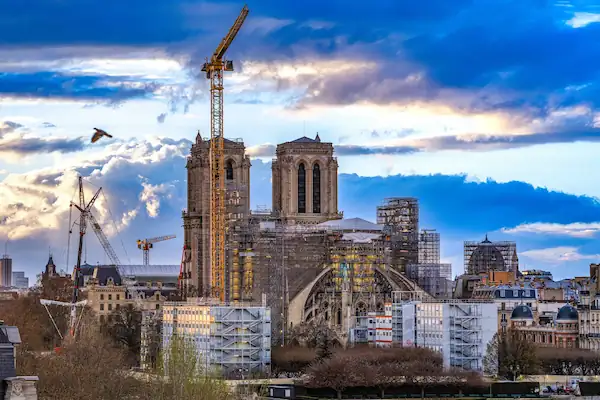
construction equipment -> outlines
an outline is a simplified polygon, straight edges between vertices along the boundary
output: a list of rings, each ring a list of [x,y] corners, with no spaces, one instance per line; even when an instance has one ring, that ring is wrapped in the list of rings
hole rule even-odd
[[[223,73],[233,71],[233,62],[222,58],[237,35],[249,12],[247,5],[245,4],[235,22],[214,52],[211,58],[204,63],[202,70],[211,82],[211,128],[210,151],[210,167],[211,171],[210,182],[211,193],[210,216],[211,280],[212,296],[224,301],[225,297],[225,231],[226,227],[225,216],[225,189],[223,118]]]
[[[143,265],[148,266],[149,264],[149,251],[153,246],[154,243],[160,242],[176,238],[176,235],[167,235],[163,236],[145,239],[141,240],[137,240],[137,245],[139,249],[143,250]]]

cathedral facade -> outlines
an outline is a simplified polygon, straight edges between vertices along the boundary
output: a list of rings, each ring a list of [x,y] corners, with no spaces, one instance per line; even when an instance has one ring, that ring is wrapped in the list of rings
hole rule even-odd
[[[272,307],[273,337],[282,339],[289,328],[305,322],[325,323],[338,332],[342,342],[356,317],[372,311],[382,310],[394,291],[413,290],[417,286],[405,277],[400,269],[395,267],[400,261],[395,259],[396,237],[385,226],[356,218],[344,219],[338,208],[338,166],[332,143],[321,142],[318,134],[314,139],[304,137],[278,145],[272,165],[272,210],[265,212],[250,212],[250,160],[241,141],[225,140],[225,171],[227,187],[226,278],[226,301],[263,302]],[[209,232],[210,194],[209,141],[197,136],[187,163],[188,177],[188,208],[183,212],[184,228],[184,284],[188,297],[207,297],[211,288]]]

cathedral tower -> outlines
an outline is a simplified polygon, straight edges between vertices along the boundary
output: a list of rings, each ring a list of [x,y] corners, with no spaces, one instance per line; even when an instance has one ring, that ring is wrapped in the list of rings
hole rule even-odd
[[[337,160],[333,155],[334,149],[332,143],[321,142],[318,133],[314,139],[304,137],[278,145],[276,151],[276,158],[272,164],[272,184],[273,210],[284,221],[289,224],[315,224],[334,219],[339,219],[343,217],[338,211],[338,165]]]
[[[203,139],[198,133],[186,166],[188,172],[187,177],[188,201],[187,210],[183,212],[184,232],[185,285],[188,289],[195,289],[195,294],[199,296],[207,294],[211,290],[210,255],[210,156],[210,140]],[[250,200],[250,159],[245,153],[244,141],[224,139],[225,155],[225,179],[227,188],[226,201],[227,221],[241,219],[249,214]]]

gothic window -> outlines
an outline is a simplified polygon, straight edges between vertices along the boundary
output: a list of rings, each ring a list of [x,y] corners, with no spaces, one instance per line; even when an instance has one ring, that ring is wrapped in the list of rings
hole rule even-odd
[[[231,160],[228,160],[226,164],[226,180],[232,180],[234,179],[233,166]]]
[[[312,205],[313,213],[321,213],[321,195],[320,191],[321,187],[320,177],[321,177],[319,164],[314,164],[313,169],[313,176],[312,189],[313,193],[312,197]]]
[[[304,163],[301,163],[298,168],[298,213],[306,213],[306,172]]]

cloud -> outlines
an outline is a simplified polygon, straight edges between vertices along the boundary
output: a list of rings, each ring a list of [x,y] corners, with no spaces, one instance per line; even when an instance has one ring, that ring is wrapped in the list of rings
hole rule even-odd
[[[540,222],[536,223],[524,224],[511,228],[502,228],[502,232],[509,234],[530,234],[566,236],[577,238],[593,238],[600,230],[600,222],[590,223],[573,223],[567,224],[545,223]]]
[[[563,247],[559,247],[531,250],[520,252],[520,255],[536,261],[539,261],[551,264],[587,260],[600,260],[600,254],[582,254],[577,247],[561,246]]]
[[[88,144],[86,139],[82,137],[72,138],[50,136],[40,137],[33,134],[31,130],[23,125],[10,121],[0,121],[0,155],[5,157],[4,161],[10,161],[9,157],[14,158],[17,162],[21,161],[19,157],[42,153],[51,153],[55,152],[62,153],[70,153],[84,150]]]
[[[30,73],[0,73],[0,97],[17,98],[26,98],[31,99],[36,98],[65,100],[67,99],[101,101],[116,103],[130,99],[148,97],[159,89],[159,85],[154,82],[135,79],[125,76],[74,75],[52,72],[34,72]]]
[[[600,129],[594,128],[586,131],[568,132],[554,132],[523,134],[471,134],[440,136],[422,139],[405,139],[392,141],[396,145],[365,145],[335,144],[336,154],[348,156],[361,155],[398,155],[422,152],[431,152],[452,150],[473,151],[488,151],[527,147],[537,145],[553,143],[600,142]],[[253,157],[272,157],[275,153],[276,146],[271,144],[264,144],[248,147],[248,154]],[[377,140],[380,136],[374,136]]]
[[[0,183],[0,241],[11,239],[14,260],[31,274],[42,269],[47,257],[47,246],[57,249],[66,249],[69,220],[69,202],[76,199],[77,174],[85,178],[86,200],[101,186],[103,194],[98,198],[93,211],[123,263],[141,263],[135,239],[176,233],[179,238],[154,249],[153,261],[159,263],[178,263],[182,244],[181,211],[186,205],[185,165],[191,141],[165,138],[110,143],[102,153],[78,164],[64,166],[59,169],[44,169],[21,174],[8,173]],[[600,220],[600,205],[596,199],[551,191],[520,182],[499,183],[491,180],[472,182],[465,176],[432,175],[419,176],[362,177],[355,175],[339,174],[339,200],[346,217],[360,217],[374,221],[376,208],[384,198],[402,196],[418,197],[420,204],[420,227],[435,228],[442,233],[443,252],[445,257],[462,254],[462,241],[483,239],[484,233],[498,231],[507,226],[518,226],[531,220],[546,221],[559,224],[592,223]],[[251,170],[252,176],[251,197],[254,206],[271,204],[270,163],[255,160]],[[104,262],[104,253],[91,230],[86,237],[87,262]],[[519,238],[518,249],[535,249],[527,238]],[[55,252],[55,259],[63,269],[67,254]],[[569,255],[575,265],[588,259]],[[494,240],[502,240],[507,233],[499,232]],[[596,254],[600,249],[591,249],[585,253]],[[69,263],[74,264],[73,246]],[[557,209],[568,211],[556,214]]]

